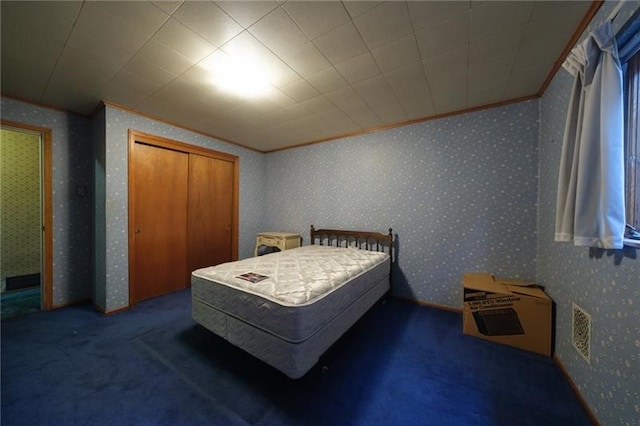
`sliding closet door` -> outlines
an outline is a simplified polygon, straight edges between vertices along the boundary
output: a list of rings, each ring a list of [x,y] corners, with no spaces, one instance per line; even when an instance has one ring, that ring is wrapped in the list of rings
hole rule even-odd
[[[191,154],[189,169],[189,211],[188,215],[189,249],[189,263],[191,271],[199,268],[223,263],[232,260],[232,247],[234,176],[235,165],[233,162],[201,155]]]
[[[135,249],[133,270],[134,300],[139,301],[187,287],[188,283],[187,233],[185,232],[187,225],[188,179],[189,171],[189,154],[173,150],[135,142],[133,152],[134,188],[134,245]]]

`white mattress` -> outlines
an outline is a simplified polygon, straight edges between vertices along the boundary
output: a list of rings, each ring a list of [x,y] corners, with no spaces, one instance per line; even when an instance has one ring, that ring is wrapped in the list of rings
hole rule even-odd
[[[389,275],[391,259],[387,253],[336,247],[311,245],[196,270],[192,274],[192,296],[195,308],[202,309],[204,305],[288,342],[295,343],[303,342],[315,334],[356,300]],[[256,283],[237,278],[238,276],[250,272],[269,277]],[[218,334],[228,339],[227,321],[211,327]]]

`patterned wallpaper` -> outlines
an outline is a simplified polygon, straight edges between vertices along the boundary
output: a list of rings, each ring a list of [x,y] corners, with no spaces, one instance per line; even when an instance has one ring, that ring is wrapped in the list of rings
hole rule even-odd
[[[40,193],[40,137],[36,134],[4,129],[0,131],[0,198],[1,214],[0,233],[3,239],[0,243],[1,251],[0,273],[2,281],[2,290],[5,291],[5,278],[40,273],[41,240]]]
[[[566,71],[559,70],[540,102],[541,131],[540,136],[540,174],[538,233],[538,278],[556,303],[556,355],[568,371],[602,425],[640,425],[640,262],[637,249],[613,250],[600,250],[575,247],[571,244],[554,242],[555,199],[561,148],[567,108],[573,80]],[[571,345],[571,303],[575,303],[592,316],[591,361],[588,365]],[[626,4],[614,22],[614,27],[619,27],[640,4],[634,1]],[[590,29],[604,20],[617,2],[607,2],[591,24]]]
[[[309,226],[386,231],[391,227],[397,238],[397,265],[394,278],[394,291],[398,296],[459,308],[462,300],[461,275],[469,271],[486,271],[501,276],[536,279],[536,229],[538,106],[536,100],[503,107],[436,120],[337,141],[267,154],[267,231],[301,232],[308,244]]]
[[[90,196],[80,196],[77,191],[78,186],[91,187],[92,173],[90,130],[90,122],[86,118],[56,110],[44,108],[6,98],[0,98],[0,106],[3,119],[26,124],[52,129],[53,210],[53,306],[59,306],[91,298],[92,266],[91,215],[92,205]]]

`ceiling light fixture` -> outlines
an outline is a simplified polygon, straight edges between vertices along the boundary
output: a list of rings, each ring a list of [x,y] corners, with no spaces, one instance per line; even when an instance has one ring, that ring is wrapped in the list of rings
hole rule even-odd
[[[218,51],[209,58],[204,65],[212,74],[212,80],[215,85],[222,90],[244,97],[251,97],[262,94],[271,88],[264,72],[258,61],[249,56],[230,56],[223,52]]]

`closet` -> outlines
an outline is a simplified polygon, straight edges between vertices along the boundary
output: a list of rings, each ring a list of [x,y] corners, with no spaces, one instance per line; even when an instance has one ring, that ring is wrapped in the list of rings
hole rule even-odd
[[[192,270],[237,259],[238,187],[238,157],[130,130],[129,139],[129,258],[130,304],[189,287]]]

